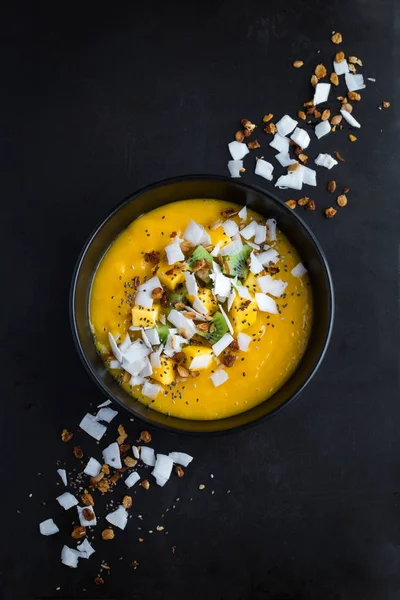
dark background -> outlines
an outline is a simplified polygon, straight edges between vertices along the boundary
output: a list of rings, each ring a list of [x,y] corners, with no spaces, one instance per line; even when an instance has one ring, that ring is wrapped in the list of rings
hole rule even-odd
[[[150,1],[139,3],[3,3],[1,10],[0,168],[3,290],[1,312],[3,384],[1,426],[1,598],[93,598],[259,600],[295,598],[301,600],[398,600],[400,596],[400,464],[398,363],[399,163],[398,77],[400,5],[393,0],[250,2],[227,1],[175,3]],[[331,266],[336,289],[336,323],[330,348],[321,369],[299,401],[278,416],[248,431],[212,439],[184,438],[152,430],[156,450],[185,450],[196,456],[182,481],[174,477],[164,489],[137,490],[130,525],[111,542],[94,541],[97,553],[73,572],[60,564],[60,546],[69,540],[72,516],[57,506],[56,460],[65,461],[67,470],[80,469],[68,446],[59,440],[63,426],[75,431],[83,414],[104,400],[78,360],[71,338],[68,317],[68,289],[75,260],[91,229],[117,202],[141,186],[166,177],[190,173],[226,173],[227,147],[242,116],[258,122],[266,112],[293,114],[312,95],[308,80],[317,62],[329,63],[336,48],[328,40],[335,29],[344,35],[343,51],[363,58],[365,76],[374,77],[353,113],[363,123],[356,144],[350,144],[345,130],[312,145],[311,152],[340,150],[346,162],[319,176],[321,185],[311,192],[318,211],[302,214],[322,242]],[[350,186],[349,205],[328,222],[321,212],[334,201],[324,189],[332,174],[340,187]],[[121,410],[106,439],[114,439],[117,425],[124,422],[133,443],[142,427]],[[59,523],[62,533],[49,539],[39,536],[38,522],[51,516]],[[103,560],[112,567],[101,588],[92,583]],[[250,158],[245,180],[271,189],[271,184],[255,178]],[[95,446],[79,432],[75,437],[89,457]],[[295,58],[306,62],[300,71],[289,66]],[[392,101],[389,111],[376,109],[383,99]],[[155,532],[163,514],[164,532]],[[137,571],[129,567],[132,559],[140,562]],[[282,201],[294,195],[281,190]],[[266,145],[266,136],[260,131],[258,139]]]

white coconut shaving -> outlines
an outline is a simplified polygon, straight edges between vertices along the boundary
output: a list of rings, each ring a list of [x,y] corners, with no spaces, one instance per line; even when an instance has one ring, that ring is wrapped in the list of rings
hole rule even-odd
[[[76,568],[78,564],[78,561],[81,557],[80,553],[76,550],[72,549],[65,545],[64,545],[61,552],[61,563],[71,568]]]
[[[359,128],[361,127],[361,125],[348,111],[344,110],[340,110],[341,113],[344,118],[350,125],[354,127]]]
[[[257,305],[260,311],[265,312],[273,314],[278,314],[278,311],[276,303],[271,297],[263,293],[256,293],[255,298]]]
[[[270,181],[273,179],[273,175],[272,175],[274,168],[272,164],[265,160],[260,158],[261,159],[256,160],[255,167],[255,174],[260,176]]]
[[[140,455],[139,450],[137,446],[132,446],[132,451],[134,458],[138,460],[140,459]]]
[[[252,221],[240,231],[240,235],[245,239],[248,240],[255,236],[256,230],[256,221]]]
[[[118,442],[113,442],[107,447],[102,452],[104,463],[116,469],[121,469],[122,467],[120,452]]]
[[[157,369],[161,367],[161,361],[160,354],[157,352],[153,352],[150,356],[150,361],[153,368],[153,369]]]
[[[149,383],[151,382],[146,381],[143,386],[142,389],[142,394],[146,397],[153,399],[155,399],[160,392],[161,390],[161,386],[157,384]]]
[[[314,131],[317,138],[319,139],[331,132],[331,127],[328,119],[317,124]]]
[[[247,245],[254,249],[259,250],[260,250],[260,245],[250,241],[247,241]]]
[[[275,219],[271,218],[267,219],[266,223],[267,227],[267,236],[269,241],[272,242],[276,241],[277,237],[277,232],[276,234],[277,226],[277,222]]]
[[[228,333],[226,333],[223,337],[214,344],[212,346],[213,351],[216,356],[220,356],[218,355],[224,350],[234,341],[232,335]]]
[[[185,330],[188,335],[187,339],[189,339],[198,332],[197,331],[193,321],[187,318],[181,313],[174,309],[172,309],[167,318],[178,330]]]
[[[249,152],[249,150],[246,144],[237,141],[233,141],[228,144],[229,151],[231,155],[233,160],[237,161],[243,159]]]
[[[136,293],[135,300],[135,305],[147,309],[151,309],[153,305],[153,300],[150,292],[139,291]]]
[[[298,190],[302,190],[303,181],[303,177],[302,173],[300,169],[296,170],[298,171],[290,172],[286,175],[280,176],[275,184],[275,187],[279,187],[281,189],[289,188]]]
[[[338,164],[338,160],[337,162],[331,155],[326,153],[322,154],[320,153],[314,161],[316,165],[324,167],[328,169],[332,169],[332,167]]]
[[[183,234],[183,238],[189,242],[194,246],[199,245],[203,236],[204,232],[204,228],[192,220],[190,220]]]
[[[231,280],[227,277],[220,273],[218,273],[215,277],[214,285],[213,290],[214,295],[224,297],[228,297],[230,293],[231,289]]]
[[[339,76],[343,75],[344,74],[349,73],[349,68],[347,60],[344,59],[343,61],[339,62],[333,61],[333,65],[335,73]]]
[[[228,327],[229,332],[233,335],[234,332],[233,327],[230,321],[221,304],[219,304],[219,308],[225,320]]]
[[[113,335],[109,332],[108,335],[108,339],[110,344],[111,350],[115,358],[121,363],[123,357],[122,353],[118,347],[118,346]]]
[[[83,472],[87,475],[91,477],[95,477],[100,473],[102,466],[100,462],[95,459],[95,458],[91,457],[88,462]]]
[[[303,177],[303,183],[307,185],[313,186],[317,186],[316,175],[316,171],[310,168],[303,165],[299,166]]]
[[[169,456],[162,454],[158,454],[157,456],[155,465],[152,474],[156,480],[157,484],[162,487],[163,487],[170,477],[172,471],[173,465],[173,460]]]
[[[276,160],[280,163],[282,167],[287,167],[297,162],[297,161],[291,158],[288,152],[282,152],[275,155]]]
[[[219,254],[222,246],[222,242],[220,240],[214,247],[210,254],[213,258],[218,257]]]
[[[67,477],[66,470],[64,469],[57,469],[57,472],[61,479],[64,486],[66,486],[68,485],[67,481]]]
[[[121,365],[117,360],[113,359],[112,361],[111,359],[109,365],[110,369],[121,369],[122,367]]]
[[[137,483],[140,479],[140,475],[135,471],[134,471],[126,478],[124,482],[127,487],[130,488]]]
[[[103,421],[109,423],[118,415],[118,411],[116,411],[110,408],[106,407],[105,408],[101,408],[96,415],[95,418],[98,421]]]
[[[182,452],[178,452],[174,451],[176,452],[171,452],[167,455],[173,460],[174,464],[182,465],[180,466],[186,467],[193,461],[193,457],[186,453]]]
[[[251,273],[255,274],[255,275],[259,273],[263,270],[263,266],[258,257],[253,253],[255,252],[251,252],[250,257],[250,263],[249,268],[251,272]]]
[[[94,549],[86,538],[82,541],[82,543],[78,545],[76,549],[79,553],[81,556],[81,558],[88,559],[95,551]]]
[[[232,288],[227,300],[227,308],[228,312],[230,311],[234,301],[236,297],[236,291],[232,286]]]
[[[77,510],[79,519],[81,526],[86,527],[92,527],[96,525],[97,523],[96,515],[92,506],[77,506]],[[86,519],[84,515],[84,511],[86,511],[86,510],[91,512],[92,516],[94,517],[90,520]]]
[[[193,308],[199,313],[203,315],[207,315],[209,311],[208,311],[207,307],[203,304],[199,298],[195,298],[193,302]]]
[[[304,149],[308,147],[310,143],[310,137],[308,133],[303,129],[299,127],[296,127],[291,136],[291,140],[295,142],[300,148]]]
[[[231,177],[234,178],[240,178],[241,176],[241,171],[243,168],[243,160],[230,160],[227,165]]]
[[[150,341],[144,328],[141,328],[141,333],[143,341],[147,347],[151,350],[152,350],[152,345]]]
[[[109,399],[105,401],[97,406],[98,409],[99,407],[99,409],[110,405],[111,403],[111,399],[110,401]]]
[[[69,492],[65,492],[65,493],[57,497],[56,499],[60,505],[65,509],[63,510],[68,510],[74,506],[78,505],[78,500],[70,493]]]
[[[228,219],[222,225],[224,232],[227,236],[232,237],[239,232],[239,228],[235,221]]]
[[[232,242],[229,243],[222,247],[219,253],[221,256],[232,255],[236,254],[241,251],[243,245],[240,239],[240,235],[237,239],[235,235],[235,237]]]
[[[140,457],[143,463],[148,466],[154,466],[155,464],[155,452],[153,448],[146,446],[142,446],[140,452]]]
[[[246,352],[248,349],[249,345],[252,340],[252,338],[248,335],[241,332],[239,332],[237,337],[238,347],[239,345],[239,350]]]
[[[314,106],[318,106],[316,105],[326,102],[328,99],[331,87],[331,84],[325,83],[317,83],[315,90],[313,101]]]
[[[266,225],[264,225],[256,224],[256,232],[254,240],[256,244],[263,244],[266,240],[267,234],[267,230]]]
[[[353,92],[367,88],[364,82],[364,78],[362,74],[356,74],[346,73],[345,76],[345,81],[349,92]]]
[[[228,374],[227,373],[224,369],[220,368],[213,373],[210,377],[215,387],[217,387],[221,385],[226,382],[229,378]]]
[[[272,248],[263,252],[257,256],[257,257],[259,261],[264,266],[268,265],[272,261],[275,265],[279,260],[280,256],[278,252]]]
[[[59,529],[53,520],[54,519],[47,519],[39,524],[39,529],[41,534],[45,536],[50,536],[55,534],[59,532]]]
[[[286,114],[276,123],[276,127],[278,131],[278,133],[282,136],[286,136],[294,130],[298,122]]]
[[[165,247],[165,251],[167,258],[168,265],[172,265],[185,259],[185,257],[180,247],[180,239],[175,237],[175,241]]]
[[[298,263],[291,271],[291,274],[295,277],[302,277],[306,272],[307,274],[307,270],[302,263]]]
[[[194,274],[189,272],[190,271],[186,271],[184,274],[187,291],[189,296],[197,296],[198,292],[198,286],[195,275]]]
[[[245,206],[239,211],[238,216],[241,220],[246,220],[247,216],[247,207]]]
[[[203,354],[201,355],[195,356],[192,360],[189,366],[190,371],[191,370],[200,370],[207,369],[209,366],[212,360],[212,355],[210,354]]]
[[[119,506],[116,510],[110,513],[105,517],[108,522],[118,528],[124,530],[127,524],[128,518],[128,513],[123,506]]]
[[[283,294],[288,284],[288,283],[281,280],[273,279],[270,275],[267,275],[257,278],[257,282],[262,292],[266,294],[270,294],[275,297],[278,298]]]
[[[151,345],[151,346],[155,346],[160,344],[160,340],[159,335],[156,328],[148,328],[150,329],[145,329],[145,333],[147,338]]]
[[[132,376],[129,382],[129,385],[132,387],[139,386],[143,384],[144,382],[144,378],[140,376]]]
[[[289,151],[289,145],[290,143],[288,138],[280,135],[281,134],[277,133],[274,136],[273,140],[271,141],[269,145],[275,149],[280,153]]]

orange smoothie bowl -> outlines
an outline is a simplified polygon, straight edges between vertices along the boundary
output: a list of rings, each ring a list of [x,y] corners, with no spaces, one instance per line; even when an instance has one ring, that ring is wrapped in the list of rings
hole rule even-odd
[[[271,194],[259,188],[219,176],[187,176],[160,182],[138,191],[118,205],[90,236],[79,258],[73,277],[70,299],[70,312],[73,335],[79,354],[90,375],[107,396],[147,423],[178,433],[219,433],[243,428],[275,413],[299,396],[320,365],[329,343],[334,317],[334,299],[332,281],[326,259],[318,242],[306,224],[290,209]]]

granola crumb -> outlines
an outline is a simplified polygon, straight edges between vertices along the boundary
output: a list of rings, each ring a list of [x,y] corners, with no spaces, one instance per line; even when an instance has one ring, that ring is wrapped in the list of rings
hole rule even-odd
[[[357,137],[352,134],[349,134],[348,136],[350,141],[353,142],[357,141]]]
[[[83,526],[75,526],[71,534],[72,538],[76,539],[80,539],[86,536],[86,528]]]
[[[109,528],[103,530],[101,535],[103,540],[109,540],[114,539],[115,535],[113,529]]]
[[[310,199],[307,197],[303,197],[299,199],[298,200],[297,202],[299,206],[306,206],[308,203]]]
[[[361,99],[361,95],[357,92],[350,92],[350,90],[347,94],[348,99],[352,101],[360,101]]]
[[[344,61],[345,57],[345,56],[344,52],[340,51],[341,52],[336,53],[334,58],[335,62],[340,63]]]
[[[123,497],[122,504],[125,509],[130,509],[132,506],[132,497],[128,495],[126,495]]]
[[[304,111],[299,110],[297,113],[298,117],[303,120],[306,120],[306,113],[305,115]]]
[[[337,45],[342,43],[343,37],[342,39],[342,34],[338,32],[336,32],[331,36],[330,40],[331,38],[332,43],[337,44]]]
[[[94,583],[97,585],[103,585],[104,583],[104,579],[101,577],[98,577],[94,578]]]
[[[141,487],[142,487],[146,490],[148,490],[150,488],[150,484],[148,480],[147,479],[140,482]]]
[[[321,119],[323,121],[328,120],[330,117],[330,109],[326,109],[322,112]]]
[[[91,494],[86,490],[84,490],[84,492],[81,496],[81,500],[84,505],[89,506],[94,506],[94,500],[92,494]]]
[[[318,82],[318,77],[314,74],[313,74],[310,81],[312,86],[315,88]]]
[[[285,203],[287,206],[293,210],[296,208],[296,201],[294,200],[287,200]]]
[[[261,147],[257,139],[253,141],[248,143],[247,145],[249,149],[257,149]]]
[[[72,439],[73,435],[73,434],[66,429],[63,429],[61,434],[61,438],[64,443],[66,443]]]
[[[118,445],[122,445],[125,441],[127,439],[128,435],[126,432],[124,427],[120,423],[117,430],[119,435],[116,441],[117,441]]]
[[[271,113],[267,113],[269,114],[264,115],[263,120],[264,123],[267,123],[272,119],[274,115]]]
[[[164,530],[164,526],[158,525],[156,528],[157,531],[162,531]]]
[[[326,77],[327,73],[327,71],[324,65],[322,64],[318,64],[316,67],[314,72],[317,78],[320,79]]]
[[[343,194],[347,194],[350,190],[350,189],[349,187],[345,187],[343,190]]]
[[[256,125],[252,123],[252,122],[245,118],[241,119],[241,124],[248,132],[252,133],[256,127]]]
[[[131,565],[134,570],[136,570],[138,568],[139,564],[139,562],[135,560],[133,561],[132,561]]]
[[[292,64],[294,68],[301,68],[304,64],[305,63],[301,60],[295,60]]]
[[[350,113],[352,112],[353,108],[351,104],[345,101],[342,105],[342,110],[344,110]]]
[[[235,140],[239,142],[243,142],[244,138],[245,138],[244,134],[242,130],[238,130],[235,134]]]
[[[199,486],[199,490],[204,490],[206,486],[204,484],[200,484]]]
[[[142,431],[140,434],[138,442],[150,443],[152,439],[152,438],[151,434],[147,431]]]
[[[337,115],[333,116],[330,122],[332,126],[336,126],[340,124],[342,120],[342,115]]]
[[[383,101],[382,103],[382,107],[385,108],[385,109],[390,107],[391,103],[388,101]]]
[[[337,201],[338,206],[343,207],[347,205],[347,198],[345,194],[343,194],[338,196]]]
[[[298,156],[299,160],[303,163],[306,164],[308,160],[308,156],[302,153],[301,152]]]
[[[327,190],[331,193],[335,192],[336,188],[336,182],[333,180],[332,180],[328,182],[327,186]]]
[[[73,452],[74,456],[78,459],[82,459],[84,455],[83,452],[83,451],[80,446],[74,446],[73,448]]]
[[[110,469],[109,465],[105,464],[103,464],[101,468],[101,472],[105,475],[109,475],[110,473]]]
[[[338,75],[334,72],[333,71],[330,75],[330,81],[333,85],[338,86],[339,84],[339,80]]]
[[[342,157],[338,151],[334,151],[334,154],[336,158],[339,162],[345,162],[344,158]]]
[[[275,124],[271,122],[269,123],[268,123],[264,129],[264,131],[268,134],[275,134],[277,130]]]
[[[174,469],[175,473],[176,474],[178,478],[182,478],[184,475],[184,471],[182,467],[178,465],[176,465]]]
[[[328,207],[330,208],[325,209],[324,213],[325,213],[326,218],[330,219],[334,217],[337,212],[333,207]]]
[[[316,207],[315,202],[313,200],[309,200],[309,201],[306,205],[306,210],[310,211],[314,211]]]

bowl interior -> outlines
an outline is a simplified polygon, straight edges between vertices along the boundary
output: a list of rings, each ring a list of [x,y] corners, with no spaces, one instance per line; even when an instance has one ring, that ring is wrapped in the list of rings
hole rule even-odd
[[[221,177],[181,177],[180,178],[159,183],[138,192],[120,204],[93,233],[86,244],[78,261],[72,284],[70,305],[73,334],[82,359],[89,372],[105,394],[118,402],[139,418],[149,423],[177,432],[195,433],[218,432],[244,427],[276,412],[299,394],[315,372],[321,361],[328,344],[333,320],[333,292],[329,269],[321,249],[313,234],[298,216],[273,196],[263,190]],[[278,221],[278,225],[297,249],[309,272],[313,292],[314,316],[310,340],[304,356],[298,368],[291,378],[269,399],[248,411],[232,417],[210,421],[196,421],[169,417],[146,407],[128,394],[112,377],[95,349],[89,323],[89,303],[91,286],[96,269],[102,257],[117,236],[137,217],[164,204],[192,198],[204,198],[219,199],[246,206],[268,218],[273,217]]]

